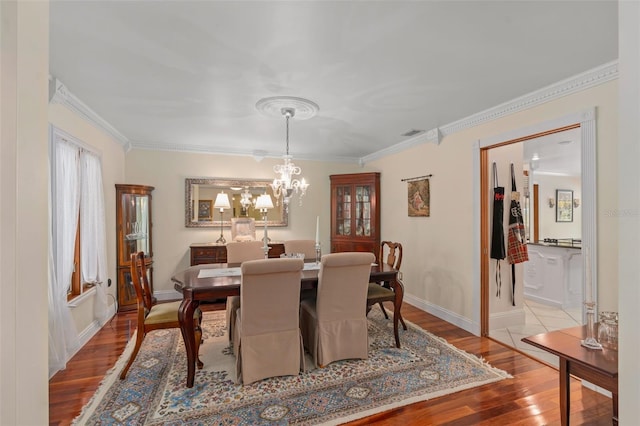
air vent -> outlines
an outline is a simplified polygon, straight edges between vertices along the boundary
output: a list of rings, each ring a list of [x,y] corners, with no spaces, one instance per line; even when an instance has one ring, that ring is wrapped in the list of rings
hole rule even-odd
[[[401,135],[401,136],[405,137],[409,137],[417,135],[425,132],[425,130],[419,130],[413,129],[409,131]]]

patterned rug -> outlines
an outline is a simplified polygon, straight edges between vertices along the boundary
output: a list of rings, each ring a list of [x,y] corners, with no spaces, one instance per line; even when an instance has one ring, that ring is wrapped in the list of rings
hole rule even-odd
[[[235,384],[235,358],[227,342],[224,311],[206,312],[203,327],[204,342],[199,351],[206,368],[196,371],[194,388],[186,388],[186,353],[179,330],[158,330],[147,335],[137,358],[124,381],[119,380],[118,376],[132,349],[133,338],[116,365],[107,375],[97,392],[74,423],[80,425],[255,425],[322,424],[335,425],[415,402],[422,401],[511,377],[507,372],[496,369],[474,356],[459,350],[445,341],[408,322],[409,331],[400,330],[402,349],[394,348],[392,320],[385,320],[379,309],[373,309],[369,314],[369,359],[334,362],[322,369],[316,369],[311,358],[307,357],[307,372],[298,375],[267,379],[245,386]]]

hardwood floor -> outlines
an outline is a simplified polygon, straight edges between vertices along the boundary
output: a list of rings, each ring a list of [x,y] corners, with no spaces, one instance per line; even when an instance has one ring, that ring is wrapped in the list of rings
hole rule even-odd
[[[399,408],[349,423],[350,426],[374,424],[382,426],[403,425],[559,425],[558,371],[487,338],[476,337],[463,330],[409,305],[404,305],[402,311],[405,319],[443,338],[460,349],[482,357],[493,366],[509,372],[514,378]],[[50,410],[49,417],[50,425],[68,425],[80,412],[83,406],[89,401],[105,374],[115,363],[125,346],[131,333],[135,328],[136,318],[134,313],[123,313],[117,315],[95,336],[81,350],[68,364],[66,370],[59,372],[50,380],[49,389]],[[572,379],[571,406],[571,425],[611,425],[612,411],[611,399],[579,385],[579,381]],[[224,304],[203,305],[204,310],[224,309]]]

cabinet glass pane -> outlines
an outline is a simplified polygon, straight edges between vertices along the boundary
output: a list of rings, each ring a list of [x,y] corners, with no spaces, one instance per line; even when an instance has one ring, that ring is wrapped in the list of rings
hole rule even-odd
[[[123,274],[124,286],[122,286],[123,294],[120,295],[121,299],[121,302],[125,302],[133,300],[136,300],[136,294],[131,275],[130,271],[125,271]]]
[[[370,186],[356,186],[355,190],[356,194],[356,203],[355,207],[356,221],[356,227],[355,232],[356,236],[371,236],[370,197]]]
[[[147,258],[149,254],[149,199],[148,195],[125,194],[122,198],[124,249],[124,255],[126,260],[130,259],[130,255],[142,250]]]
[[[336,189],[336,224],[337,228],[336,231],[337,235],[344,235],[346,236],[351,235],[351,194],[352,188],[349,186],[338,186]]]

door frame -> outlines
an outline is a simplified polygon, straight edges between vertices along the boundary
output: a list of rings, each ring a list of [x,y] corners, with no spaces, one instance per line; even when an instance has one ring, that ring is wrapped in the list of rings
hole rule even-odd
[[[480,301],[474,305],[474,322],[478,323],[477,335],[489,336],[489,240],[489,176],[488,153],[490,149],[576,128],[581,128],[581,150],[582,222],[582,248],[588,248],[589,261],[593,283],[591,287],[591,300],[597,303],[598,276],[597,267],[596,186],[596,106],[592,108],[527,127],[518,129],[476,141],[473,146],[473,171],[478,178],[473,190],[473,204],[479,206],[479,210],[474,211],[474,282],[479,283],[474,289],[473,300]],[[585,274],[582,274],[583,295],[586,287]]]

